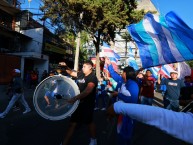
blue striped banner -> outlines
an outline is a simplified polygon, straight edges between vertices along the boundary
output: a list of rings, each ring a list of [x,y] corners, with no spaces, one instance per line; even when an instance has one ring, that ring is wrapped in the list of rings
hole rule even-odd
[[[187,60],[192,60],[193,58],[193,29],[192,29],[185,24],[182,19],[180,19],[174,12],[170,12],[163,16],[159,16],[149,13],[144,16],[143,20],[136,24],[132,24],[128,26],[127,27],[128,30],[131,36],[137,45],[139,52],[143,68],[147,68],[149,67],[172,63],[179,62]]]

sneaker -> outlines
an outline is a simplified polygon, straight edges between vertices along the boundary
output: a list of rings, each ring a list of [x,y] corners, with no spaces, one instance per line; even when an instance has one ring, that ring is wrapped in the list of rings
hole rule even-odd
[[[105,111],[106,109],[104,106],[101,110],[101,111]]]
[[[45,108],[50,108],[51,106],[51,104],[47,104]]]
[[[58,104],[56,104],[55,107],[55,109],[58,109],[60,105]]]
[[[97,145],[97,143],[96,139],[91,139],[89,145]]]
[[[4,113],[0,113],[0,118],[5,118],[5,114]]]
[[[94,109],[95,111],[99,109],[100,108],[96,107]]]
[[[25,114],[31,111],[31,109],[27,109],[29,110],[26,110],[22,113]]]

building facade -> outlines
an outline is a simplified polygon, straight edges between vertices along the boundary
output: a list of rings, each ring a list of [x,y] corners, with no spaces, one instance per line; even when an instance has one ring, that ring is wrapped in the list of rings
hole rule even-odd
[[[53,34],[46,28],[41,24],[34,20],[32,16],[34,16],[30,12],[25,10],[23,11],[20,10],[19,7],[20,2],[17,0],[0,0],[0,84],[5,84],[11,81],[11,73],[13,69],[17,68],[21,70],[21,75],[23,79],[25,79],[26,73],[35,69],[39,71],[39,81],[44,70],[50,71],[50,69],[54,69],[57,65],[59,61],[64,60],[69,63],[73,65],[73,47],[63,41]]]

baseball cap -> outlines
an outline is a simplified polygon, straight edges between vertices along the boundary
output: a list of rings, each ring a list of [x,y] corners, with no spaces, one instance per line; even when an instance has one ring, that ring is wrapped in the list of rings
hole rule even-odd
[[[170,74],[173,73],[178,74],[178,72],[176,71],[171,71]]]
[[[20,73],[22,72],[18,69],[14,69],[14,72],[16,73]]]

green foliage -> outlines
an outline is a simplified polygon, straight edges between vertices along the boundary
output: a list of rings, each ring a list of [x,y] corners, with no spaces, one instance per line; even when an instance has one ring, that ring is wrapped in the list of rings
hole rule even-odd
[[[186,61],[187,64],[192,68],[193,68],[193,60],[189,61]]]
[[[96,50],[96,54],[97,62],[96,67],[99,67],[99,47],[101,39],[101,35],[107,41],[114,40],[115,34],[115,30],[119,30],[124,28],[131,23],[139,21],[142,17],[143,13],[142,11],[135,11],[137,4],[135,0],[41,0],[45,5],[41,8],[45,15],[44,19],[49,18],[53,24],[61,26],[62,23],[65,26],[66,32],[70,30],[75,34],[81,30],[86,31],[91,37],[95,46]]]
[[[114,32],[117,28],[120,29],[124,28],[127,24],[128,25],[131,21],[132,23],[137,21],[142,17],[138,17],[138,14],[141,15],[139,12],[134,11],[137,5],[135,1],[136,0],[129,0],[131,1],[123,0],[43,0],[44,4],[45,5],[41,8],[45,14],[45,18],[50,18],[53,24],[57,25],[62,23],[66,26],[64,27],[70,29],[76,32],[79,30],[85,30],[94,36],[95,33],[98,32],[101,34],[103,33],[107,35],[113,36]],[[83,13],[83,16],[81,20],[80,18],[80,14]]]
[[[83,62],[88,59],[88,52],[85,46],[84,48],[84,46],[87,42],[88,44],[89,38],[88,33],[84,31],[81,31],[81,39],[80,54],[79,56],[80,62]]]
[[[81,33],[81,41],[80,52],[80,56],[79,54],[80,58],[80,62],[83,62],[89,58],[87,58],[88,56],[87,50],[84,46],[84,44],[88,42],[89,39],[88,34],[87,32],[83,31]],[[72,31],[68,31],[63,33],[58,33],[59,37],[63,39],[64,41],[68,43],[75,48],[76,48],[76,36]],[[74,52],[75,54],[75,50],[74,48]]]
[[[76,42],[75,41],[76,37],[74,33],[70,31],[66,32],[58,34],[60,38],[62,38],[64,41],[68,43],[75,48],[76,46]]]

